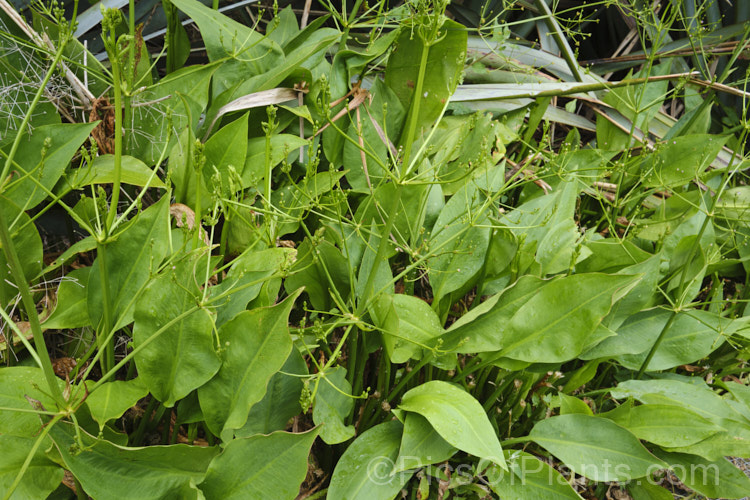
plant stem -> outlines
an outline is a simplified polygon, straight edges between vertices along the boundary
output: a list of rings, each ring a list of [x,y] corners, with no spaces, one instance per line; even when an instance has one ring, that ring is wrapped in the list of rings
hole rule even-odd
[[[114,177],[112,191],[112,197],[104,229],[105,235],[105,240],[110,236],[109,232],[116,216],[119,198],[121,183],[122,155],[123,151],[122,136],[123,118],[121,77],[119,63],[113,55],[118,51],[113,50],[110,56],[112,66],[113,80],[115,123],[114,142],[115,140],[114,161]]]
[[[21,296],[22,302],[26,311],[33,335],[35,348],[39,356],[44,374],[50,393],[57,404],[63,407],[67,404],[58,384],[58,379],[55,375],[45,341],[35,304],[14,244],[13,244],[7,223],[4,217],[0,216],[0,243],[6,256],[13,278]]]

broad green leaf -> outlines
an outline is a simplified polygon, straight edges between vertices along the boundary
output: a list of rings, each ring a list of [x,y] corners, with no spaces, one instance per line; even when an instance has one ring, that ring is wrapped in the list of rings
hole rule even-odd
[[[157,202],[139,214],[135,220],[112,242],[106,244],[106,254],[104,270],[110,301],[111,319],[120,327],[132,322],[134,298],[158,267],[168,251],[169,226],[168,221],[169,197],[165,196]],[[93,325],[99,327],[103,316],[102,267],[98,256],[92,266],[89,278],[87,299],[89,316]],[[106,325],[106,329],[116,325]]]
[[[62,175],[71,159],[96,125],[95,123],[85,123],[83,124],[58,124],[41,126],[35,129],[30,137],[21,140],[18,150],[15,155],[13,168],[17,173],[11,179],[9,184],[4,188],[2,195],[27,210],[33,208],[48,196],[47,191],[51,191]]]
[[[115,174],[114,155],[103,155],[95,158],[89,166],[72,170],[70,178],[66,180],[72,189],[78,189],[91,184],[106,184],[114,182]],[[131,156],[123,155],[121,161],[121,183],[133,185],[165,188],[166,186],[158,176],[153,174],[152,170],[140,160]]]
[[[33,413],[33,407],[27,396],[38,401],[49,411],[54,411],[55,404],[51,397],[47,395],[47,385],[42,370],[35,367],[14,366],[0,368],[0,435],[5,435],[32,438],[37,436],[42,426],[42,422],[37,414]],[[64,381],[60,380],[60,386],[64,386]]]
[[[486,198],[474,184],[468,184],[448,200],[435,223],[429,243],[430,249],[438,255],[429,261],[428,273],[435,301],[438,301],[448,294],[460,289],[470,283],[480,271],[484,263],[489,244],[491,232],[488,217],[481,208]]]
[[[216,72],[213,84],[213,97],[217,96],[226,89],[241,81],[270,71],[274,65],[281,65],[284,61],[284,53],[277,43],[263,36],[252,29],[202,4],[196,0],[176,0],[171,2],[192,18],[198,26],[204,41],[209,60],[213,62],[227,58]]]
[[[239,500],[244,499],[293,500],[299,493],[299,488],[308,471],[308,455],[313,442],[317,435],[317,429],[298,434],[276,432],[266,436],[260,435],[230,441],[221,453],[213,459],[208,467],[204,481],[198,485],[208,499]]]
[[[729,136],[720,137],[713,135],[708,134],[704,135],[692,135],[676,137],[667,141],[646,157],[640,168],[642,172],[641,177],[643,186],[648,188],[655,187],[674,187],[681,186],[700,176],[716,157]]]
[[[664,370],[701,359],[723,344],[725,338],[731,334],[733,326],[732,320],[723,318],[714,313],[700,310],[685,310],[677,313],[673,322],[662,338],[662,342],[649,363],[649,371]],[[651,309],[637,313],[625,321],[617,330],[617,335],[606,339],[582,355],[583,359],[614,357],[622,364],[630,369],[638,370],[644,361],[651,347],[668,322],[672,312],[661,309]]]
[[[676,447],[694,444],[724,430],[709,420],[688,409],[671,405],[657,404],[649,404],[636,406],[626,403],[612,411],[597,416],[606,418],[629,430],[638,438],[665,447]]]
[[[745,410],[747,410],[746,415],[750,415],[750,386],[742,384],[741,382],[735,382],[727,381],[724,387],[729,391],[736,401],[743,405]]]
[[[355,291],[358,300],[358,304],[365,304],[372,299],[375,294],[382,290],[384,295],[393,294],[395,291],[392,283],[393,277],[388,258],[388,253],[382,256],[379,264],[375,270],[377,254],[380,245],[381,239],[376,223],[373,221],[370,226],[370,232],[368,241],[364,249],[356,284]],[[368,292],[367,287],[371,279],[371,288]]]
[[[193,260],[188,260],[176,269],[171,269],[151,281],[144,291],[136,307],[133,334],[135,346],[141,349],[134,355],[139,377],[153,395],[169,407],[209,380],[219,370],[220,362],[214,343],[212,315],[204,308],[195,307],[201,299],[201,291],[195,282],[192,270]]]
[[[543,266],[546,273],[556,273],[568,269],[572,263],[575,246],[553,237],[545,242],[542,256],[536,256],[537,250],[552,228],[569,221],[573,220],[577,197],[580,190],[580,183],[576,180],[562,182],[558,189],[549,194],[532,199],[503,215],[500,219],[500,223],[507,226],[519,238],[521,256],[519,272],[524,272],[535,262]]]
[[[579,355],[586,345],[589,337],[609,311],[618,294],[636,283],[638,277],[592,273],[568,276],[552,280],[526,302],[509,320],[503,342],[502,354],[509,358],[531,362],[542,362],[565,361],[572,359]]]
[[[587,247],[591,252],[587,258],[576,264],[576,272],[580,273],[597,272],[605,272],[610,273],[619,271],[624,268],[638,264],[648,259],[651,255],[637,246],[629,240],[622,240],[611,238],[600,240],[585,243]]]
[[[489,485],[496,494],[504,500],[534,500],[581,499],[564,476],[548,464],[528,453],[516,450],[506,450],[505,457],[509,470],[503,470],[494,465],[488,472]]]
[[[573,414],[582,414],[592,416],[593,412],[587,403],[582,400],[573,396],[571,396],[561,392],[559,395],[560,415]]]
[[[261,186],[261,182],[266,176],[266,137],[252,138],[247,142],[247,151],[243,169],[241,170],[242,186],[244,188]],[[308,140],[290,134],[274,134],[270,140],[270,145],[269,166],[272,168],[276,166],[292,152],[296,149],[308,145]]]
[[[421,30],[417,27],[403,29],[397,39],[394,50],[389,58],[384,82],[395,92],[404,108],[408,110],[406,125],[400,140],[402,147],[409,134],[405,130],[411,127],[417,134],[409,139],[415,140],[428,130],[439,117],[459,82],[466,54],[467,38],[467,30],[455,21],[445,19],[440,29],[441,39],[429,47],[417,32]],[[420,76],[420,62],[426,57],[426,66],[421,69],[429,68]],[[421,89],[416,89],[421,83]],[[414,94],[419,90],[419,95]]]
[[[383,342],[392,363],[404,363],[412,358],[421,359],[424,347],[432,347],[433,340],[440,336],[444,331],[438,317],[428,304],[419,298],[402,294],[383,294],[378,299],[374,307],[377,311],[376,324],[383,334]]]
[[[531,439],[554,455],[573,471],[595,481],[626,481],[646,476],[665,465],[652,455],[643,447],[635,436],[625,429],[608,420],[581,414],[569,414],[549,418],[538,422],[529,434]]]
[[[297,231],[306,211],[320,201],[321,197],[336,187],[344,172],[334,172],[327,170],[303,177],[297,184],[288,184],[280,189],[272,190],[272,204],[280,209],[287,216],[280,223],[276,231],[278,237]]]
[[[377,78],[370,91],[372,98],[371,102],[365,101],[360,109],[360,120],[350,122],[347,134],[355,142],[345,141],[343,149],[343,159],[347,169],[346,178],[356,192],[370,193],[372,188],[379,186],[386,177],[386,172],[371,155],[378,159],[384,165],[389,165],[389,148],[396,141],[402,126],[405,114],[404,108],[392,90]],[[360,139],[364,150],[368,153],[363,153],[360,147]]]
[[[417,469],[424,466],[445,461],[454,455],[457,449],[444,440],[430,424],[426,418],[417,413],[408,412],[405,417],[403,433],[399,453],[394,465],[394,473],[400,472],[411,469]]]
[[[220,129],[205,143],[204,150],[206,161],[202,171],[204,182],[215,189],[219,188],[219,192],[224,196],[230,196],[243,187],[238,182],[244,168],[248,144],[248,113],[246,113]],[[220,181],[220,186],[215,186],[216,180]],[[219,179],[214,178],[218,171]]]
[[[750,212],[750,186],[738,186],[724,191],[716,202],[716,209],[717,213],[720,217],[732,220],[743,221],[745,226],[748,226],[746,219],[748,212]]]
[[[733,499],[746,497],[750,489],[750,478],[742,471],[722,457],[715,461],[710,461],[691,455],[680,453],[668,453],[657,449],[654,453],[668,464],[677,477],[688,487],[699,493],[712,498],[718,498]]]
[[[478,401],[459,387],[443,381],[429,381],[408,391],[403,397],[399,409],[420,414],[426,418],[443,439],[455,447],[472,455],[492,461],[507,470],[499,440],[484,410]]]
[[[319,380],[313,410],[313,422],[320,427],[320,438],[328,444],[337,444],[348,440],[355,435],[354,425],[345,425],[344,421],[354,409],[354,400],[351,394],[351,385],[346,379],[346,370],[340,366],[328,371],[325,377]]]
[[[22,479],[9,499],[13,500],[44,499],[59,486],[63,478],[64,472],[62,468],[46,457],[44,444],[37,449],[29,464]],[[0,456],[0,492],[7,494],[25,462],[37,438],[27,438],[0,434],[0,448],[4,451]]]
[[[204,447],[181,445],[130,448],[115,445],[105,440],[96,439],[82,430],[76,431],[71,424],[60,422],[49,431],[65,465],[81,483],[86,493],[98,500],[151,500],[173,497],[182,488],[190,483],[202,480],[211,461],[219,451],[217,447]],[[85,449],[81,450],[77,445],[76,434],[82,438]]]
[[[657,254],[639,263],[624,268],[618,271],[617,274],[628,275],[641,275],[641,278],[635,286],[627,292],[624,297],[614,304],[609,314],[603,322],[609,329],[616,329],[625,321],[649,305],[653,304],[659,280],[661,276],[659,269],[661,256]]]
[[[631,397],[645,404],[665,404],[688,408],[714,423],[725,428],[733,422],[745,424],[745,418],[705,384],[701,379],[682,377],[682,379],[629,380],[619,383],[617,387],[610,391],[612,396],[617,399]]]
[[[716,349],[720,347],[731,334],[733,321],[710,312],[699,310],[679,311],[675,319],[662,338],[662,341],[649,363],[646,369],[652,371],[664,370],[697,361],[707,356]],[[617,359],[623,366],[637,371],[643,363],[655,340],[663,330],[671,313],[658,315],[659,321],[654,321],[649,323],[650,328],[644,328],[635,334],[645,341],[646,349],[638,353],[621,355]],[[634,333],[631,328],[631,334],[627,336],[635,344]]]
[[[90,267],[78,268],[68,273],[60,283],[57,292],[57,300],[55,308],[48,318],[41,324],[44,329],[58,329],[77,328],[91,325],[87,307],[87,289]]]
[[[455,347],[460,353],[474,353],[498,351],[504,347],[504,339],[509,321],[518,310],[549,283],[531,275],[524,275],[512,286],[488,299],[461,317],[452,325],[444,336],[444,347],[451,349]]]
[[[4,197],[0,195],[0,215],[8,225],[10,230],[11,241],[15,249],[27,282],[31,281],[41,271],[43,252],[42,241],[35,225],[31,223],[29,216],[18,206]],[[0,279],[0,304],[4,307],[12,302],[19,292],[9,268],[5,253],[0,243],[0,270],[2,270],[2,279]]]
[[[269,379],[280,370],[292,350],[292,342],[288,328],[288,317],[300,290],[276,306],[251,310],[240,313],[219,329],[219,337],[223,348],[221,366],[217,374],[198,390],[200,405],[207,424],[212,431],[219,436],[223,431],[241,428],[246,422],[251,407],[264,397]]]
[[[711,461],[716,461],[726,456],[746,458],[750,458],[750,426],[746,424],[742,424],[729,421],[724,421],[721,425],[728,430],[719,432],[703,440],[691,445],[665,448],[666,451],[697,455]]]
[[[255,434],[268,434],[275,431],[284,430],[289,420],[301,412],[300,397],[304,385],[300,376],[308,375],[308,369],[305,361],[297,349],[293,349],[280,371],[273,375],[268,384],[266,393],[261,401],[255,404],[250,410],[246,424],[235,432],[236,437],[248,437]]]
[[[181,68],[159,80],[156,84],[135,95],[134,103],[148,104],[133,107],[133,124],[125,130],[125,151],[130,155],[141,160],[148,166],[154,165],[161,155],[163,150],[170,147],[176,141],[180,131],[189,126],[194,129],[208,102],[209,96],[209,85],[218,67],[214,65],[199,65]]]
[[[295,253],[295,249],[279,248],[274,248],[253,252],[247,252],[235,259],[226,276],[219,285],[211,287],[209,296],[214,297],[229,293],[225,300],[216,302],[216,325],[221,326],[247,308],[248,303],[257,297],[263,285],[270,277],[279,272],[284,265],[293,261]]]
[[[328,498],[352,500],[392,500],[414,472],[408,471],[394,473],[393,467],[394,461],[397,457],[402,433],[402,424],[395,419],[371,428],[356,438],[347,448],[334,469],[328,492]]]
[[[651,482],[647,480],[648,481],[642,481],[630,482],[626,487],[633,500],[674,500],[675,497],[673,493],[667,489]]]
[[[137,403],[142,398],[148,394],[148,390],[140,379],[137,378],[126,381],[122,381],[118,380],[107,382],[100,386],[86,398],[86,402],[93,418],[99,425],[101,430],[109,420],[118,418],[126,411]]]
[[[330,276],[337,290],[345,300],[349,293],[350,288],[349,279],[349,264],[338,248],[326,240],[320,241],[314,250],[308,237],[298,246],[297,260],[291,270],[292,274],[287,277],[284,283],[285,289],[289,293],[303,287],[315,309],[327,311],[334,305],[329,290],[331,286],[327,277]]]

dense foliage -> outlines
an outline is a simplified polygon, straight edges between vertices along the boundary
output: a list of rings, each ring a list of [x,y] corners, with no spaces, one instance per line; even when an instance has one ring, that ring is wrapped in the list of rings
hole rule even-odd
[[[750,9],[746,3],[611,1],[589,2],[435,1],[319,3],[326,15],[277,8],[227,11],[193,0],[145,1],[167,29],[159,46],[136,22],[136,8],[86,11],[76,4],[36,4],[22,16],[3,0],[0,25],[0,315],[0,492],[4,498],[209,498],[449,499],[672,498],[675,493],[739,499],[750,491],[750,480],[728,458],[750,458],[750,391],[748,385],[750,230],[747,67]]]

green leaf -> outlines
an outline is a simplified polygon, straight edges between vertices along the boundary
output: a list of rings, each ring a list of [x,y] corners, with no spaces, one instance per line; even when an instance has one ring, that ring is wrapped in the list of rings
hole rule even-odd
[[[26,469],[23,477],[13,493],[9,498],[13,500],[40,499],[48,498],[49,494],[59,486],[63,478],[64,472],[62,468],[46,457],[43,444],[36,451]],[[6,495],[15,480],[35,442],[37,438],[27,438],[0,434],[0,449],[4,450],[0,457],[0,490]]]
[[[392,474],[394,461],[397,457],[402,433],[402,425],[397,419],[374,426],[356,438],[347,448],[334,469],[328,492],[328,498],[352,500],[392,500],[413,474],[408,471]]]
[[[494,465],[487,473],[490,487],[502,500],[534,500],[581,499],[564,476],[554,468],[530,454],[516,450],[506,450],[505,455],[509,470],[505,471]]]
[[[722,427],[727,428],[732,422],[746,424],[745,416],[737,411],[699,379],[685,378],[681,379],[627,380],[619,383],[617,387],[610,391],[612,396],[617,399],[632,397],[644,404],[666,404],[687,408]]]
[[[346,176],[347,180],[355,191],[365,193],[370,193],[370,186],[377,187],[383,182],[387,174],[379,164],[366,153],[363,161],[363,154],[359,146],[360,136],[362,144],[365,150],[377,158],[385,165],[389,165],[389,150],[391,143],[395,143],[402,126],[405,114],[403,106],[392,90],[377,78],[370,91],[372,98],[371,102],[366,101],[362,104],[359,121],[350,123],[347,134],[355,142],[345,141],[343,149],[343,160],[347,170]]]
[[[248,119],[249,113],[246,113],[239,118],[224,126],[219,130],[205,143],[204,152],[206,162],[203,168],[203,179],[207,186],[213,186],[215,172],[219,173],[221,182],[220,191],[224,196],[230,196],[243,187],[235,183],[235,179],[239,178],[244,169],[248,143]]]
[[[531,275],[524,275],[512,286],[502,292],[491,297],[453,323],[443,338],[445,347],[451,349],[455,347],[460,353],[474,353],[498,351],[503,348],[508,324],[510,320],[524,304],[537,294],[542,287],[546,286],[548,282]]]
[[[288,293],[304,287],[310,301],[315,309],[326,311],[330,309],[334,304],[329,291],[330,287],[327,275],[330,275],[337,290],[345,300],[349,293],[350,288],[349,277],[349,263],[338,248],[327,240],[321,240],[314,250],[308,237],[298,246],[297,260],[292,268],[292,274],[286,278],[284,285]],[[315,250],[320,253],[317,256]]]
[[[132,113],[135,126],[126,130],[126,153],[145,162],[149,166],[155,164],[164,149],[177,142],[180,131],[188,127],[194,130],[208,102],[209,96],[209,85],[218,67],[214,65],[199,65],[181,68],[161,79],[158,83],[137,94],[137,101],[149,104],[133,107]],[[189,118],[193,119],[191,123],[187,122]]]
[[[112,242],[106,244],[105,275],[110,301],[113,322],[120,327],[132,322],[134,298],[155,271],[167,253],[169,242],[169,227],[168,222],[169,197],[165,196],[160,200],[139,214],[135,220]],[[92,324],[98,327],[103,315],[103,301],[101,267],[98,256],[91,268],[89,278],[87,299],[89,316]],[[105,325],[110,328],[116,325]]]
[[[0,368],[0,435],[6,435],[30,438],[36,437],[42,426],[42,422],[37,414],[33,413],[32,403],[26,397],[39,401],[46,409],[54,411],[55,404],[51,397],[46,394],[47,383],[41,369],[21,366]],[[64,383],[61,379],[58,384],[63,387]]]
[[[457,449],[445,441],[431,425],[426,418],[417,413],[410,412],[406,414],[399,453],[394,466],[394,473],[400,472],[411,469],[417,469],[424,466],[448,460],[454,455]]]
[[[632,482],[626,485],[627,490],[633,500],[674,500],[675,496],[672,492],[665,488],[652,483],[648,481],[639,481],[637,482]]]
[[[50,192],[62,175],[71,159],[95,127],[97,123],[85,123],[83,124],[58,124],[41,126],[35,129],[30,137],[22,138],[15,156],[13,168],[18,173],[12,177],[10,184],[2,191],[5,197],[27,210],[33,208],[49,195],[39,186],[37,182]]]
[[[0,196],[0,215],[9,227],[10,231],[11,241],[16,250],[25,278],[29,282],[42,270],[43,247],[41,238],[30,218],[21,208],[3,196]],[[0,247],[0,266],[3,276],[0,280],[0,303],[4,307],[12,302],[19,292],[10,271],[4,250]]]
[[[224,90],[232,86],[238,81],[270,71],[274,65],[283,64],[284,56],[282,49],[270,39],[195,0],[176,0],[172,3],[192,18],[198,26],[204,41],[209,60],[213,62],[226,58],[214,76],[214,98]]]
[[[90,326],[87,304],[87,289],[90,267],[78,268],[68,273],[60,283],[57,292],[57,302],[53,311],[41,325],[46,329],[64,329]]]
[[[71,178],[67,180],[71,189],[79,189],[90,184],[106,184],[114,182],[115,174],[114,155],[103,155],[95,158],[89,166],[71,170]],[[131,156],[123,155],[121,161],[121,183],[133,185],[165,188],[166,186],[158,176],[153,174],[152,170],[140,160]]]
[[[459,449],[468,453],[491,461],[507,470],[499,440],[484,410],[478,401],[459,387],[443,381],[429,381],[408,391],[402,398],[400,409],[417,413],[425,417],[444,440]]]
[[[559,393],[560,405],[560,415],[573,414],[582,414],[592,416],[593,412],[587,403],[573,396],[562,393]]]
[[[240,313],[219,329],[219,338],[223,347],[221,367],[216,375],[198,390],[200,405],[207,424],[216,435],[220,435],[223,431],[240,428],[246,423],[251,407],[262,399],[266,392],[267,385],[272,376],[281,369],[292,349],[292,342],[288,328],[288,316],[301,289],[276,306],[251,310]]]
[[[635,406],[626,403],[616,409],[598,416],[608,419],[627,429],[640,439],[665,447],[676,447],[694,444],[725,429],[714,424],[709,420],[686,408],[671,405],[657,404],[650,404]]]
[[[375,308],[378,312],[375,319],[376,324],[383,334],[383,342],[392,363],[404,363],[412,358],[421,359],[424,347],[430,347],[433,340],[441,335],[444,331],[438,317],[428,304],[419,298],[402,294],[382,294],[377,300]]]
[[[250,410],[246,424],[235,432],[236,437],[248,437],[255,434],[268,434],[272,432],[285,429],[289,420],[301,412],[300,397],[304,385],[300,376],[308,375],[308,370],[306,362],[297,349],[293,349],[280,371],[273,375],[268,384],[266,393],[262,400],[255,404]]]
[[[354,400],[351,394],[352,388],[346,377],[346,368],[336,367],[328,372],[319,382],[315,398],[313,413],[313,422],[320,427],[320,438],[328,444],[337,444],[348,440],[355,435],[354,425],[345,425],[344,421],[354,409]]]
[[[115,445],[107,441],[96,439],[81,429],[76,430],[72,425],[60,421],[50,431],[50,435],[54,441],[65,465],[81,483],[86,493],[98,500],[146,500],[151,499],[156,500],[171,496],[190,483],[202,480],[209,463],[219,451],[217,447],[204,447],[181,445],[129,448]],[[85,449],[79,449],[75,436],[81,436]]]
[[[410,138],[405,130],[401,137],[401,146],[406,139],[415,140],[431,127],[441,114],[443,109],[458,85],[466,53],[467,41],[467,30],[457,22],[446,19],[440,29],[442,40],[428,47],[419,35],[409,28],[401,30],[392,53],[389,58],[385,78],[385,84],[395,92],[404,108],[409,110],[406,123],[412,122],[416,135]],[[415,96],[416,87],[419,83],[421,59],[426,56],[426,67],[428,72],[422,74],[423,80],[420,95]]]
[[[199,486],[208,499],[238,500],[243,499],[293,500],[299,493],[300,485],[305,478],[308,468],[308,455],[313,442],[317,435],[317,429],[299,434],[276,432],[266,436],[260,435],[229,441],[222,453],[211,460],[205,479]]]
[[[284,264],[293,260],[296,253],[295,249],[279,248],[273,248],[254,252],[247,252],[236,258],[226,276],[219,285],[211,287],[209,296],[216,297],[222,294],[229,293],[231,294],[223,300],[216,303],[216,325],[221,326],[247,308],[248,303],[257,297],[264,283],[280,270]]]
[[[542,266],[546,274],[552,274],[566,270],[570,267],[575,249],[574,245],[569,244],[569,238],[562,239],[551,236],[544,243],[541,255],[536,255],[538,249],[552,228],[560,226],[564,233],[566,221],[572,221],[574,217],[577,197],[580,190],[580,182],[576,180],[562,181],[558,189],[549,194],[532,199],[524,203],[500,217],[500,223],[509,227],[519,240],[521,257],[519,272],[524,272],[534,263],[529,257],[534,256],[536,262]]]
[[[266,137],[258,137],[247,140],[247,151],[243,169],[241,170],[242,186],[244,188],[261,186],[261,182],[266,176]],[[308,140],[289,134],[274,134],[270,140],[270,167],[272,168],[276,166],[292,152],[296,149],[308,145]]]
[[[490,240],[491,230],[487,216],[480,208],[485,200],[484,194],[473,184],[467,184],[463,189],[454,195],[446,204],[435,223],[430,240],[430,249],[436,252],[437,256],[429,261],[428,273],[435,301],[440,301],[444,296],[465,286],[474,280],[484,264]],[[480,213],[474,215],[475,210]]]
[[[204,308],[195,307],[201,299],[201,291],[195,282],[192,270],[194,260],[190,259],[175,269],[170,269],[149,283],[136,307],[133,334],[135,347],[139,349],[135,356],[139,377],[155,397],[169,407],[209,380],[219,370],[220,360],[214,345],[213,322],[210,313]]]
[[[721,317],[717,314],[699,310],[679,311],[675,319],[662,338],[662,341],[649,363],[646,369],[652,371],[664,370],[697,361],[707,356],[722,345],[731,334],[733,320]],[[645,345],[646,349],[634,354],[625,354],[615,358],[625,367],[636,371],[642,365],[655,340],[664,328],[671,312],[658,311],[663,314],[655,315],[655,320],[645,325],[641,322],[641,329],[636,332],[631,327],[627,333],[623,332],[623,342],[629,342],[633,345]]]
[[[627,287],[635,284],[637,279],[631,276],[607,275],[595,273],[568,276],[553,280],[527,301],[511,318],[508,329],[514,335],[507,339],[502,354],[507,357],[530,362],[549,362],[566,361],[579,355],[586,345],[587,340],[610,309],[618,294]]]
[[[122,381],[118,380],[105,383],[89,394],[86,401],[92,417],[99,425],[101,430],[110,419],[119,418],[125,412],[148,394],[148,390],[140,379],[136,378],[126,381]]]
[[[704,135],[692,135],[676,137],[667,141],[646,157],[640,168],[642,172],[641,177],[643,186],[648,188],[655,187],[674,187],[681,186],[697,178],[711,163],[716,157],[730,136],[719,137],[709,134]]]
[[[679,453],[670,453],[659,450],[655,450],[656,455],[666,462],[678,478],[688,487],[699,493],[708,497],[729,499],[744,498],[750,490],[750,478],[742,471],[722,457],[715,461],[710,461],[691,455]]]
[[[635,436],[625,429],[608,420],[581,414],[569,414],[549,418],[536,423],[529,436],[532,440],[552,453],[573,471],[595,481],[618,481],[622,482],[646,476],[665,465],[652,455],[643,447]]]

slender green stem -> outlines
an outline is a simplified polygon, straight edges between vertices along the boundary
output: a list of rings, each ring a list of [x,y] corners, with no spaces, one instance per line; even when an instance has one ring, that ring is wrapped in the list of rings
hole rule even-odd
[[[110,55],[113,77],[114,104],[115,120],[114,144],[115,148],[114,153],[114,178],[113,182],[111,203],[105,225],[105,238],[109,236],[109,231],[116,217],[121,185],[122,155],[123,153],[122,134],[123,120],[122,97],[122,85],[119,62]]]
[[[97,334],[97,343],[99,348],[104,354],[100,360],[102,372],[107,373],[114,365],[114,349],[113,342],[106,342],[107,338],[104,334],[114,327],[112,320],[112,305],[110,294],[107,269],[106,264],[106,244],[101,243],[97,243],[97,260],[99,265],[101,288],[103,316]]]
[[[407,124],[407,133],[403,142],[404,152],[402,163],[402,168],[407,168],[411,157],[411,153],[415,137],[422,96],[422,91],[426,74],[428,56],[429,56],[430,45],[425,43],[421,55],[418,77],[412,97],[411,108],[409,112],[409,120]]]
[[[359,303],[356,312],[356,316],[360,316],[364,313],[367,306],[374,287],[376,277],[381,261],[385,260],[386,251],[390,243],[390,235],[395,222],[402,195],[403,188],[400,184],[396,186],[396,191],[391,200],[391,204],[386,212],[388,217],[384,230],[381,234],[378,249],[362,295],[359,300]]]
[[[677,311],[672,311],[668,320],[661,331],[655,342],[651,348],[647,356],[643,362],[636,376],[636,380],[640,379],[646,370],[649,364],[662,342],[667,332],[675,321],[677,315]]]
[[[7,223],[4,217],[0,216],[0,244],[5,254],[13,278],[21,296],[22,302],[26,311],[34,339],[34,345],[42,365],[42,369],[50,392],[54,399],[63,408],[66,403],[58,384],[59,379],[55,376],[36,309],[36,305],[33,298],[14,244],[13,244]]]

